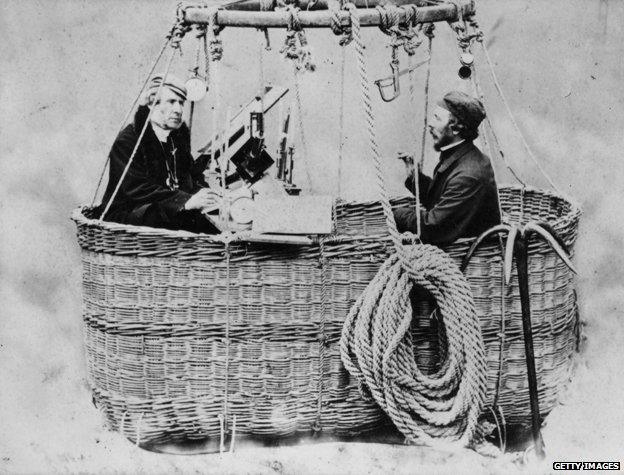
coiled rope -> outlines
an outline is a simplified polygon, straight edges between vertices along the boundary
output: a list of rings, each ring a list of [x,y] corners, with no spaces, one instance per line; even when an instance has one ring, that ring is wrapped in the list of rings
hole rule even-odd
[[[457,442],[464,446],[469,445],[476,431],[478,419],[485,401],[486,371],[484,344],[469,285],[459,269],[447,254],[434,246],[420,244],[405,247],[397,230],[385,185],[381,157],[377,143],[374,117],[360,25],[357,9],[353,4],[348,4],[360,78],[363,104],[370,144],[371,156],[374,162],[380,198],[386,221],[396,252],[384,264],[350,311],[344,324],[341,341],[341,356],[345,367],[357,380],[363,393],[370,394],[411,443],[435,445],[440,441]],[[412,309],[409,295],[414,284],[427,289],[436,299],[445,328],[447,344],[446,356],[437,372],[430,375],[422,373],[415,362],[411,331]]]

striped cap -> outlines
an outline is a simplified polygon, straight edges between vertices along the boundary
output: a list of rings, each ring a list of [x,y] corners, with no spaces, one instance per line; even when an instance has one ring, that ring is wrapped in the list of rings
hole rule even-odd
[[[166,87],[172,91],[186,101],[187,95],[187,90],[184,82],[174,75],[170,73],[166,75],[166,78],[163,87]],[[163,74],[158,74],[153,76],[149,83],[147,90],[148,95],[155,94],[160,86],[163,80]]]

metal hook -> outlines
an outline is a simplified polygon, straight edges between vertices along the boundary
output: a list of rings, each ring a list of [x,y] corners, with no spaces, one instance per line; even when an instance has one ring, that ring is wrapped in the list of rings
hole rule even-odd
[[[375,82],[379,90],[381,97],[384,102],[390,102],[397,98],[400,94],[400,82],[399,78],[400,74],[398,60],[393,60],[389,63],[392,71],[392,75],[386,78],[377,80]],[[392,89],[392,97],[386,94],[387,89],[391,87]]]
[[[408,68],[401,70],[398,69],[399,65],[398,60],[393,60],[390,64],[392,71],[392,75],[385,78],[379,79],[374,81],[378,88],[382,99],[385,102],[391,102],[400,95],[400,82],[399,77],[416,69],[423,65],[428,63],[429,57],[427,58]],[[389,97],[386,93],[387,89],[391,87],[393,90],[393,96]]]

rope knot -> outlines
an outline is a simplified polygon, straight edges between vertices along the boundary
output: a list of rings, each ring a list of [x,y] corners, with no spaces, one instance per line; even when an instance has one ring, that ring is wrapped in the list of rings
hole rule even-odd
[[[435,24],[433,23],[429,23],[423,27],[423,31],[425,35],[426,36],[430,39],[433,39],[435,35]]]
[[[317,68],[312,61],[311,53],[305,33],[302,28],[300,20],[298,16],[298,8],[290,5],[286,8],[289,13],[289,23],[287,29],[287,33],[285,38],[284,45],[280,51],[288,59],[293,61],[297,71],[308,71],[312,72]]]
[[[222,59],[223,53],[223,45],[219,35],[223,28],[217,24],[218,8],[211,8],[209,11],[209,21],[208,28],[210,31],[210,38],[208,48],[210,57],[212,61],[218,61]]]
[[[330,21],[330,26],[333,33],[337,36],[341,36],[341,39],[339,41],[340,46],[345,46],[349,44],[352,40],[352,29],[350,25],[343,25],[341,21],[340,13],[340,6],[337,0],[328,0],[328,6],[331,14]]]
[[[391,5],[378,5],[376,8],[380,16],[380,23],[379,27],[382,32],[392,37],[390,45],[395,52],[397,47],[403,47],[406,53],[411,56],[415,54],[422,41],[419,37],[417,30],[414,27],[419,20],[419,11],[417,7],[413,5],[407,5],[399,7]],[[401,22],[402,13],[405,14],[405,20]]]
[[[167,40],[169,38],[171,47],[175,49],[180,49],[180,44],[182,39],[188,31],[190,31],[191,27],[190,25],[186,25],[182,19],[178,19],[167,36]]]

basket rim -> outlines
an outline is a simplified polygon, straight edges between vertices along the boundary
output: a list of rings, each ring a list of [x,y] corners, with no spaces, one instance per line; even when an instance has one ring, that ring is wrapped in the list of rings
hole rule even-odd
[[[172,230],[164,228],[157,228],[119,223],[92,218],[88,218],[83,214],[87,210],[92,209],[92,206],[84,205],[73,209],[69,218],[76,224],[113,232],[123,232],[157,238],[175,238],[183,240],[201,240],[225,245],[238,242],[252,242],[255,234],[251,231],[231,232],[216,234],[197,233],[183,230]],[[537,193],[566,202],[570,208],[564,216],[558,217],[556,222],[567,218],[575,218],[580,216],[582,212],[577,202],[566,195],[549,190],[531,186],[523,186],[515,184],[500,184],[498,190],[522,191],[532,193]],[[321,241],[328,243],[338,243],[347,239],[351,241],[360,238],[386,240],[392,239],[385,234],[371,235],[350,235],[331,234],[327,235],[308,235],[314,245]],[[338,199],[336,203],[342,205],[372,205],[380,202],[378,200],[356,201],[345,201]],[[476,237],[467,237],[456,240],[453,245],[465,244],[473,241]],[[406,199],[407,195],[395,197],[392,201]],[[410,242],[407,238],[404,242]]]

